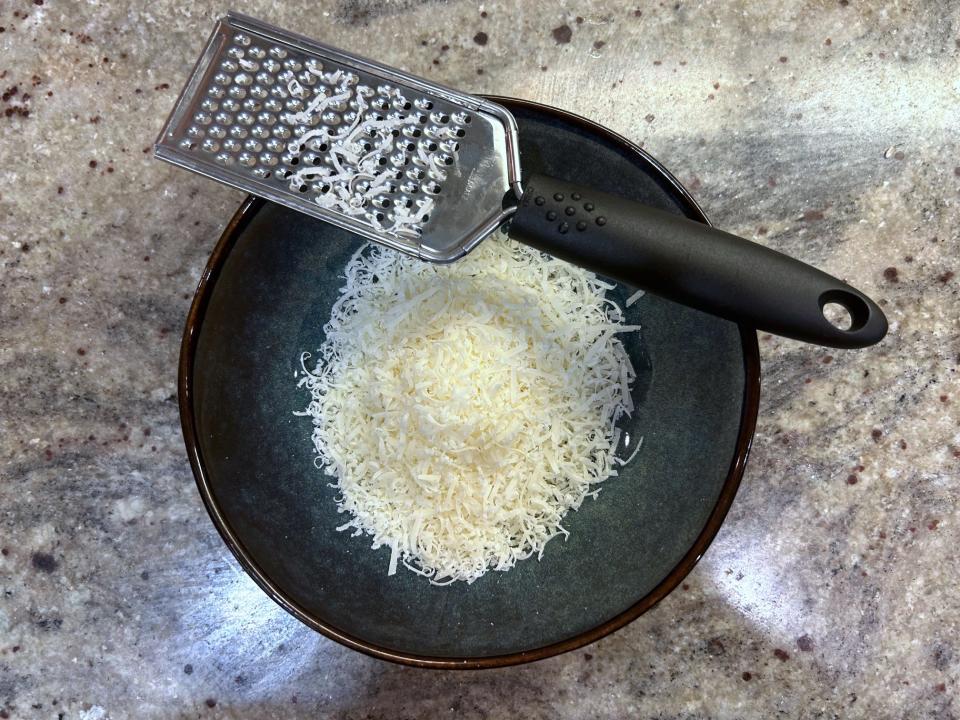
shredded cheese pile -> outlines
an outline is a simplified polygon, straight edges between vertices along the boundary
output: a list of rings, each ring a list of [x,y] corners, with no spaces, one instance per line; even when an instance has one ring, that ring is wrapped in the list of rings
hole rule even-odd
[[[447,266],[426,263],[371,244],[357,252],[345,268],[346,283],[332,310],[315,368],[308,370],[309,353],[301,358],[304,374],[299,381],[313,396],[305,414],[313,417],[317,464],[336,480],[338,510],[350,517],[339,529],[372,535],[374,548],[390,547],[389,575],[395,573],[398,561],[437,584],[475,580],[491,569],[505,571],[522,559],[542,554],[548,540],[567,532],[560,523],[566,513],[600,490],[594,485],[617,473],[618,417],[633,410],[629,388],[636,374],[617,334],[640,329],[623,323],[621,310],[604,295],[612,287],[586,271],[503,238],[490,238],[466,258]]]

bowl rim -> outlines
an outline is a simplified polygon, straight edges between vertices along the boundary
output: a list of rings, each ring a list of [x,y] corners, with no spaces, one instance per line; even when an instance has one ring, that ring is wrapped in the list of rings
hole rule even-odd
[[[602,623],[565,640],[521,652],[481,657],[441,657],[418,655],[390,649],[354,636],[315,617],[288,597],[260,568],[234,531],[215,500],[200,448],[198,430],[193,408],[193,372],[198,339],[209,300],[226,260],[241,233],[267,201],[248,195],[225,227],[202,274],[188,313],[182,339],[178,371],[178,401],[183,435],[190,464],[203,502],[219,534],[244,569],[266,594],[285,610],[312,629],[343,645],[376,658],[416,667],[440,669],[478,669],[503,667],[536,661],[584,647],[625,626],[652,608],[682,582],[710,546],[725,518],[737,492],[744,472],[756,426],[760,392],[760,358],[756,330],[739,324],[745,376],[742,407],[735,451],[717,501],[701,531],[690,548],[669,573],[648,593],[628,608]],[[581,127],[629,150],[670,186],[688,216],[709,225],[708,219],[687,189],[658,161],[634,142],[595,122],[572,113],[533,101],[485,94],[485,98],[511,108],[530,109],[549,114]]]

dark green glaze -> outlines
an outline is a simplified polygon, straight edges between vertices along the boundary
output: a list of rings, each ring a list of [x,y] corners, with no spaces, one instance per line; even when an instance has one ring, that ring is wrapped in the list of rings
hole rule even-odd
[[[393,578],[386,575],[389,549],[370,550],[370,539],[334,531],[346,518],[337,514],[329,479],[314,467],[310,419],[292,415],[307,405],[308,395],[295,387],[301,350],[315,351],[341,282],[340,271],[360,242],[345,231],[271,204],[254,201],[237,217],[218,246],[188,321],[181,371],[181,400],[187,444],[204,499],[224,537],[246,567],[271,595],[305,622],[354,647],[381,656],[420,664],[457,665],[451,658],[469,659],[463,666],[505,664],[553,654],[586,643],[628,622],[678,584],[715,534],[738,484],[756,415],[756,337],[736,325],[648,295],[628,311],[627,321],[643,324],[642,339],[626,342],[639,376],[636,391],[638,408],[627,429],[646,438],[639,456],[564,522],[572,536],[551,541],[542,561],[530,558],[507,573],[491,572],[473,584],[436,587],[401,567]],[[539,106],[503,101],[517,114],[524,170],[548,173],[698,218],[698,210],[669,176],[635,148],[583,121]],[[620,304],[630,290],[619,290]]]

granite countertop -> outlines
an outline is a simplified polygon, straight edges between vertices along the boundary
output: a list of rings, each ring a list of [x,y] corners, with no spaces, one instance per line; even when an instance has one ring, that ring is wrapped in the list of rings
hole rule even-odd
[[[687,185],[716,224],[824,267],[879,299],[892,324],[884,344],[863,351],[831,351],[761,335],[764,387],[752,456],[734,507],[716,540],[682,587],[629,627],[583,650],[528,666],[464,674],[418,671],[366,658],[311,632],[262,595],[224,547],[201,504],[184,452],[174,394],[181,327],[202,267],[242,195],[150,159],[150,146],[215,18],[228,2],[8,0],[0,5],[0,597],[0,718],[342,717],[953,718],[960,714],[960,602],[956,594],[960,529],[960,213],[957,204],[960,181],[960,6],[948,0],[908,2],[573,2],[233,2],[235,8],[464,89],[539,100],[596,119],[645,146]]]

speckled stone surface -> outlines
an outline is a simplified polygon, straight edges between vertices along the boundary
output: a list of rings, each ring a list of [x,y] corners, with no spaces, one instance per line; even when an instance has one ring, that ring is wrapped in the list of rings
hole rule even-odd
[[[8,0],[0,4],[0,662],[0,718],[404,718],[421,717],[512,718],[952,718],[960,715],[960,602],[956,594],[960,529],[960,211],[960,6],[952,2],[549,2],[234,2],[235,8],[464,89],[532,98],[597,119],[643,145],[686,182],[716,224],[812,262],[872,294],[887,310],[892,330],[882,346],[857,352],[829,351],[761,336],[765,389],[751,463],[728,522],[683,587],[630,627],[584,650],[525,667],[468,674],[433,673],[394,666],[353,653],[305,629],[260,593],[223,546],[200,503],[182,447],[175,400],[176,363],[181,325],[207,254],[243,195],[150,160],[148,149],[223,2]]]

